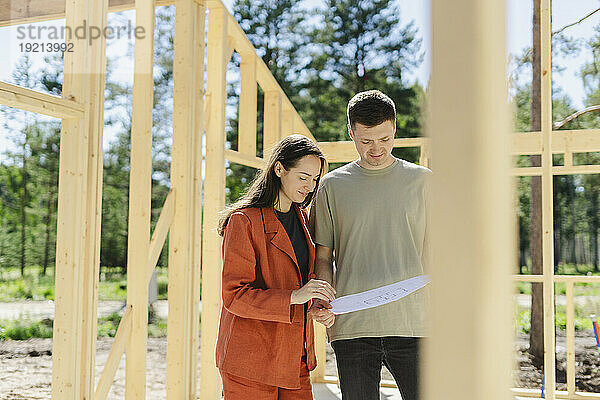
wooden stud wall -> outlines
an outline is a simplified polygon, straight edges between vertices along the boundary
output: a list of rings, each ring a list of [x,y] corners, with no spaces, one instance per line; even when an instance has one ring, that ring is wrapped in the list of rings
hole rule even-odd
[[[196,392],[196,361],[200,263],[200,228],[204,230],[202,246],[203,267],[203,291],[201,399],[218,398],[220,388],[219,377],[214,365],[214,349],[220,304],[220,239],[214,230],[218,212],[224,205],[225,159],[260,169],[265,160],[256,156],[256,109],[258,84],[265,93],[264,147],[266,156],[275,142],[293,132],[313,137],[236,22],[219,0],[106,0],[92,3],[75,0],[30,0],[18,4],[10,0],[0,0],[0,27],[66,17],[68,26],[79,26],[83,20],[105,27],[107,12],[136,8],[137,23],[153,33],[155,5],[177,4],[175,31],[173,185],[154,235],[150,241],[149,217],[152,111],[152,35],[136,43],[132,130],[130,244],[128,251],[128,307],[95,394],[97,400],[104,400],[123,349],[127,347],[127,399],[144,398],[147,307],[147,282],[170,227],[170,309],[168,341],[168,398],[180,398]],[[573,285],[596,277],[564,277],[552,275],[552,175],[600,173],[598,165],[573,165],[573,154],[600,151],[600,130],[553,131],[551,119],[550,0],[540,0],[542,36],[542,131],[502,135],[507,125],[501,97],[503,76],[503,2],[496,0],[483,3],[475,0],[433,1],[435,61],[433,87],[434,106],[450,102],[451,85],[459,83],[470,92],[471,99],[433,114],[432,131],[435,142],[425,138],[395,139],[395,147],[421,147],[420,163],[427,166],[433,153],[438,179],[445,174],[462,174],[459,178],[448,176],[446,182],[469,181],[464,193],[474,194],[464,201],[456,214],[468,219],[479,213],[478,204],[495,204],[496,215],[478,217],[471,226],[480,233],[472,240],[485,239],[470,261],[492,258],[494,262],[478,270],[466,261],[449,276],[439,270],[435,295],[449,297],[476,277],[479,285],[498,294],[493,299],[503,298],[508,254],[499,249],[511,249],[507,223],[499,217],[507,212],[501,200],[508,194],[504,173],[523,176],[541,174],[543,183],[544,274],[540,276],[515,276],[515,280],[544,282],[546,398],[600,398],[597,394],[575,392]],[[102,37],[89,46],[75,40],[76,51],[65,55],[65,74],[62,98],[0,82],[0,104],[63,119],[61,141],[55,299],[53,399],[91,398],[94,394],[95,336],[97,296],[102,178],[102,143],[105,43]],[[476,292],[480,300],[463,322],[472,328],[461,337],[435,335],[445,324],[443,309],[454,303],[434,301],[434,333],[429,358],[439,360],[440,354],[462,351],[466,356],[455,371],[472,371],[473,396],[493,398],[502,391],[505,380],[492,381],[492,373],[503,377],[506,358],[499,353],[499,362],[489,368],[471,369],[485,362],[474,350],[491,340],[506,346],[506,333],[490,331],[498,323],[489,319],[489,313],[506,318],[506,308],[490,303],[482,293]],[[225,150],[225,67],[234,50],[242,55],[239,151]],[[555,391],[553,283],[567,281],[567,392]],[[508,170],[498,151],[504,139],[511,143],[505,152],[516,155],[542,154],[542,166]],[[349,162],[357,157],[352,142],[319,143],[331,162]],[[444,168],[447,158],[442,149],[450,145],[463,153],[466,164],[479,166],[475,176],[471,167]],[[201,226],[200,200],[202,195],[201,158],[204,126],[206,130],[206,155],[204,221]],[[203,97],[205,3],[209,9],[207,92]],[[446,385],[427,385],[427,395],[435,397],[436,389],[444,387],[444,398],[453,398],[460,376]],[[318,360],[324,361],[324,329],[317,324]],[[454,375],[438,376],[442,364],[428,369],[429,379],[447,380]],[[469,108],[480,110],[474,118],[471,112],[455,124],[445,124]],[[560,153],[565,155],[564,166],[552,166],[551,155]],[[326,381],[322,362],[312,375],[314,381]],[[528,397],[540,395],[538,390],[513,389],[513,393]],[[445,17],[451,13],[466,22],[458,29]],[[438,189],[448,198],[459,195],[442,182]],[[450,135],[452,126],[467,127]],[[499,187],[487,185],[489,181],[500,182]],[[468,43],[470,48],[462,48],[455,43]],[[439,216],[438,224],[451,216]],[[474,331],[479,337],[467,340]],[[453,143],[443,144],[451,136]]]

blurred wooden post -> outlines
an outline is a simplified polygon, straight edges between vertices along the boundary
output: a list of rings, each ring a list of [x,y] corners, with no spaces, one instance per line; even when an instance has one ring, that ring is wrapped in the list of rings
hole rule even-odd
[[[544,340],[544,364],[545,386],[545,399],[555,400],[555,343],[554,276],[553,223],[553,183],[552,160],[552,104],[551,59],[551,0],[541,0],[540,17],[541,55],[541,102],[542,154],[542,240],[543,262]]]
[[[505,37],[505,0],[432,0],[432,48],[431,119],[427,124],[432,146],[431,157],[435,161],[430,202],[432,221],[432,293],[431,314],[432,336],[426,343],[424,364],[425,400],[496,400],[509,398],[512,347],[511,338],[512,319],[510,274],[515,252],[509,169],[509,123],[507,101]]]
[[[196,398],[199,322],[200,278],[200,262],[201,170],[203,124],[204,45],[205,7],[192,0],[178,0],[176,6],[174,46],[174,95],[173,140],[171,171],[171,184],[175,191],[175,212],[170,231],[169,250],[169,307],[167,331],[167,399]]]
[[[52,398],[58,400],[92,399],[94,393],[94,379],[97,326],[97,288],[99,261],[102,188],[102,142],[106,55],[105,50],[105,39],[102,35],[88,43],[89,38],[66,40],[74,45],[73,51],[64,54],[64,77],[62,97],[83,106],[83,113],[76,118],[63,118],[61,127],[59,184],[58,195],[56,260],[55,281],[55,314],[53,339]],[[88,25],[103,29],[106,25],[107,0],[90,3],[76,0],[67,2],[65,8],[66,26],[72,27],[81,26],[85,20]]]
[[[153,85],[154,26],[155,18],[155,0],[146,1],[136,0],[136,25],[145,27],[143,37],[136,38],[134,56],[134,80],[132,106],[131,155],[128,242],[127,273],[127,303],[132,306],[131,332],[126,348],[126,400],[143,400],[146,396],[146,363],[148,308],[148,290],[147,265],[150,237],[152,156],[151,158],[152,136]]]
[[[214,400],[220,398],[221,394],[220,376],[215,366],[215,349],[221,302],[220,290],[221,284],[221,258],[220,249],[221,239],[217,233],[218,213],[224,208],[225,168],[225,119],[227,28],[228,13],[220,1],[208,1],[209,10],[207,83],[207,95],[210,99],[209,122],[206,133],[205,180],[204,184],[205,192],[203,208],[202,285],[201,354],[201,382],[200,399],[205,400]]]

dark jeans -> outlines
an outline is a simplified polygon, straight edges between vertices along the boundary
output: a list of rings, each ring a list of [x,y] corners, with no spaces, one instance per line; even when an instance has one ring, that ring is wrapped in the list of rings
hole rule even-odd
[[[420,338],[391,336],[389,337],[368,337],[344,340],[335,340],[331,344],[335,352],[341,391],[343,400],[380,400],[379,389],[382,365],[386,366],[393,376],[396,382],[403,400],[417,400],[419,396],[419,350]]]

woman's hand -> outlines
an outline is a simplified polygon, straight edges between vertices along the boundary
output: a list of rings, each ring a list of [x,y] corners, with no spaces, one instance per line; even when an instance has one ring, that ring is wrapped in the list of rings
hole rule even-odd
[[[296,290],[293,290],[291,296],[291,304],[303,304],[314,298],[320,299],[329,302],[335,299],[335,290],[328,282],[323,280],[311,279],[308,283],[301,288]]]

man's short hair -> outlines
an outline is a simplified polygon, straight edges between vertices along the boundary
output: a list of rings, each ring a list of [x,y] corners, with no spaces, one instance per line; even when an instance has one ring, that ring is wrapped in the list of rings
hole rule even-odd
[[[348,124],[352,130],[356,123],[369,127],[376,126],[386,121],[392,121],[395,127],[396,119],[396,115],[395,104],[391,98],[379,90],[371,90],[358,93],[349,101],[347,109]]]

